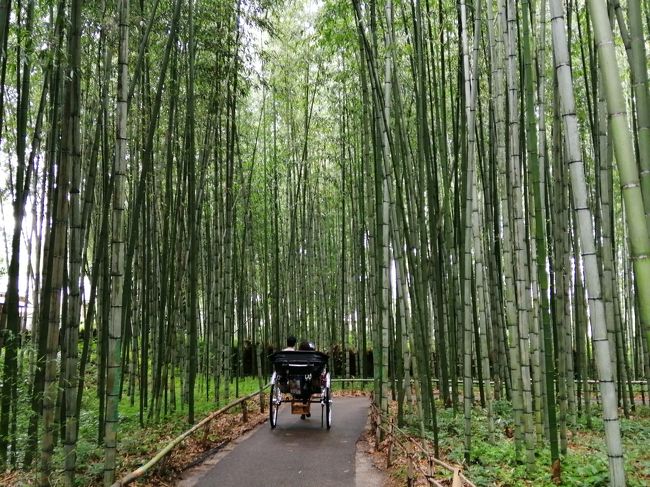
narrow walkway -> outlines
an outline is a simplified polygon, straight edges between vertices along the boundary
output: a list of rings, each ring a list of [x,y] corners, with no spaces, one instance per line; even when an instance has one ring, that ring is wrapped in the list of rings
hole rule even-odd
[[[243,487],[294,486],[317,485],[321,487],[333,486],[380,485],[375,478],[367,478],[379,474],[365,464],[358,469],[363,469],[362,479],[357,479],[356,443],[366,426],[369,404],[368,398],[334,398],[332,428],[328,431],[325,427],[321,428],[320,405],[312,404],[312,417],[301,421],[298,415],[290,415],[290,407],[287,403],[280,408],[277,428],[272,431],[268,421],[237,441],[227,450],[217,454],[197,469],[193,469],[179,485],[183,487],[221,487],[234,486]]]

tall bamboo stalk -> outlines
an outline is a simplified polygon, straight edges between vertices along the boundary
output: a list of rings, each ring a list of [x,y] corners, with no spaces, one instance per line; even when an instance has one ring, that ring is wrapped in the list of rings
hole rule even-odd
[[[124,202],[127,185],[127,113],[128,109],[127,102],[129,85],[128,70],[128,58],[129,0],[120,0],[119,10],[118,84],[117,89],[115,159],[113,174],[113,201],[111,243],[111,310],[108,336],[107,367],[105,433],[104,483],[107,487],[113,483],[115,474],[117,438],[118,410],[121,375],[122,299],[124,280],[125,229],[124,212]]]
[[[550,0],[555,64],[564,130],[567,158],[572,186],[573,205],[577,223],[582,257],[584,262],[594,346],[598,369],[602,399],[609,462],[610,482],[612,486],[625,486],[625,476],[616,396],[610,358],[610,343],[607,337],[604,305],[601,294],[601,285],[596,254],[592,222],[592,214],[588,204],[584,168],[578,134],[578,127],[569,61],[569,54],[565,29],[563,8],[559,0]]]
[[[631,257],[635,274],[636,284],[639,291],[637,295],[642,326],[646,331],[646,339],[650,344],[650,299],[646,299],[650,294],[650,239],[644,213],[644,204],[639,181],[639,174],[634,156],[632,137],[627,122],[626,106],[622,88],[622,84],[616,60],[616,55],[606,5],[600,2],[589,0],[588,5],[594,30],[594,38],[598,48],[599,63],[603,79],[603,84],[610,121],[614,150],[619,171],[623,199],[625,203],[625,215],[629,230]]]
[[[70,100],[70,112],[66,136],[70,149],[68,156],[72,174],[70,189],[70,219],[69,280],[70,294],[68,304],[66,331],[65,336],[67,352],[65,367],[65,412],[66,416],[65,433],[65,481],[67,486],[73,486],[76,463],[76,449],[78,426],[77,392],[78,380],[78,342],[81,308],[80,290],[83,236],[84,231],[82,219],[80,196],[81,175],[82,171],[80,119],[81,85],[81,2],[76,0],[71,3],[71,26],[68,50],[70,62],[70,79],[68,83],[67,94]],[[85,333],[89,333],[87,325]]]

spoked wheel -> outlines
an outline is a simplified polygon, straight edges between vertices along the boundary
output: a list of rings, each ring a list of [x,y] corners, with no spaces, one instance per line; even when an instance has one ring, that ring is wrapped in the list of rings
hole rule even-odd
[[[279,408],[281,403],[281,392],[276,384],[272,384],[271,387],[270,395],[269,412],[269,416],[271,428],[274,429],[276,427]]]
[[[331,428],[332,419],[331,396],[331,392],[329,387],[326,387],[324,395],[325,419],[325,423],[328,430]]]

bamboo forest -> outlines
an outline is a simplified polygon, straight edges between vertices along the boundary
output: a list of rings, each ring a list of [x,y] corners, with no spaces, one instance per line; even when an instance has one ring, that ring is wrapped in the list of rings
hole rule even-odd
[[[430,444],[434,456],[458,465],[475,485],[649,485],[650,469],[650,0],[0,0],[0,426],[0,485],[110,485],[154,455],[163,443],[237,398],[264,388],[272,372],[268,357],[294,335],[328,354],[333,379],[361,380],[381,419]]]

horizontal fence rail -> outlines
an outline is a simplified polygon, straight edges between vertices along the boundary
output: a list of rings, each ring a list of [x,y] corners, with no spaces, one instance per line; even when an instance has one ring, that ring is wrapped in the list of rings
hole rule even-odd
[[[271,384],[268,384],[261,389],[244,397],[238,399],[218,410],[212,413],[195,425],[171,441],[148,462],[137,469],[124,476],[120,479],[113,483],[111,487],[119,487],[127,485],[147,473],[152,467],[158,463],[176,447],[180,443],[189,436],[235,406],[242,405],[242,414],[244,422],[247,421],[247,415],[246,402],[259,396],[260,400],[260,408],[263,413],[264,403],[263,391]]]

